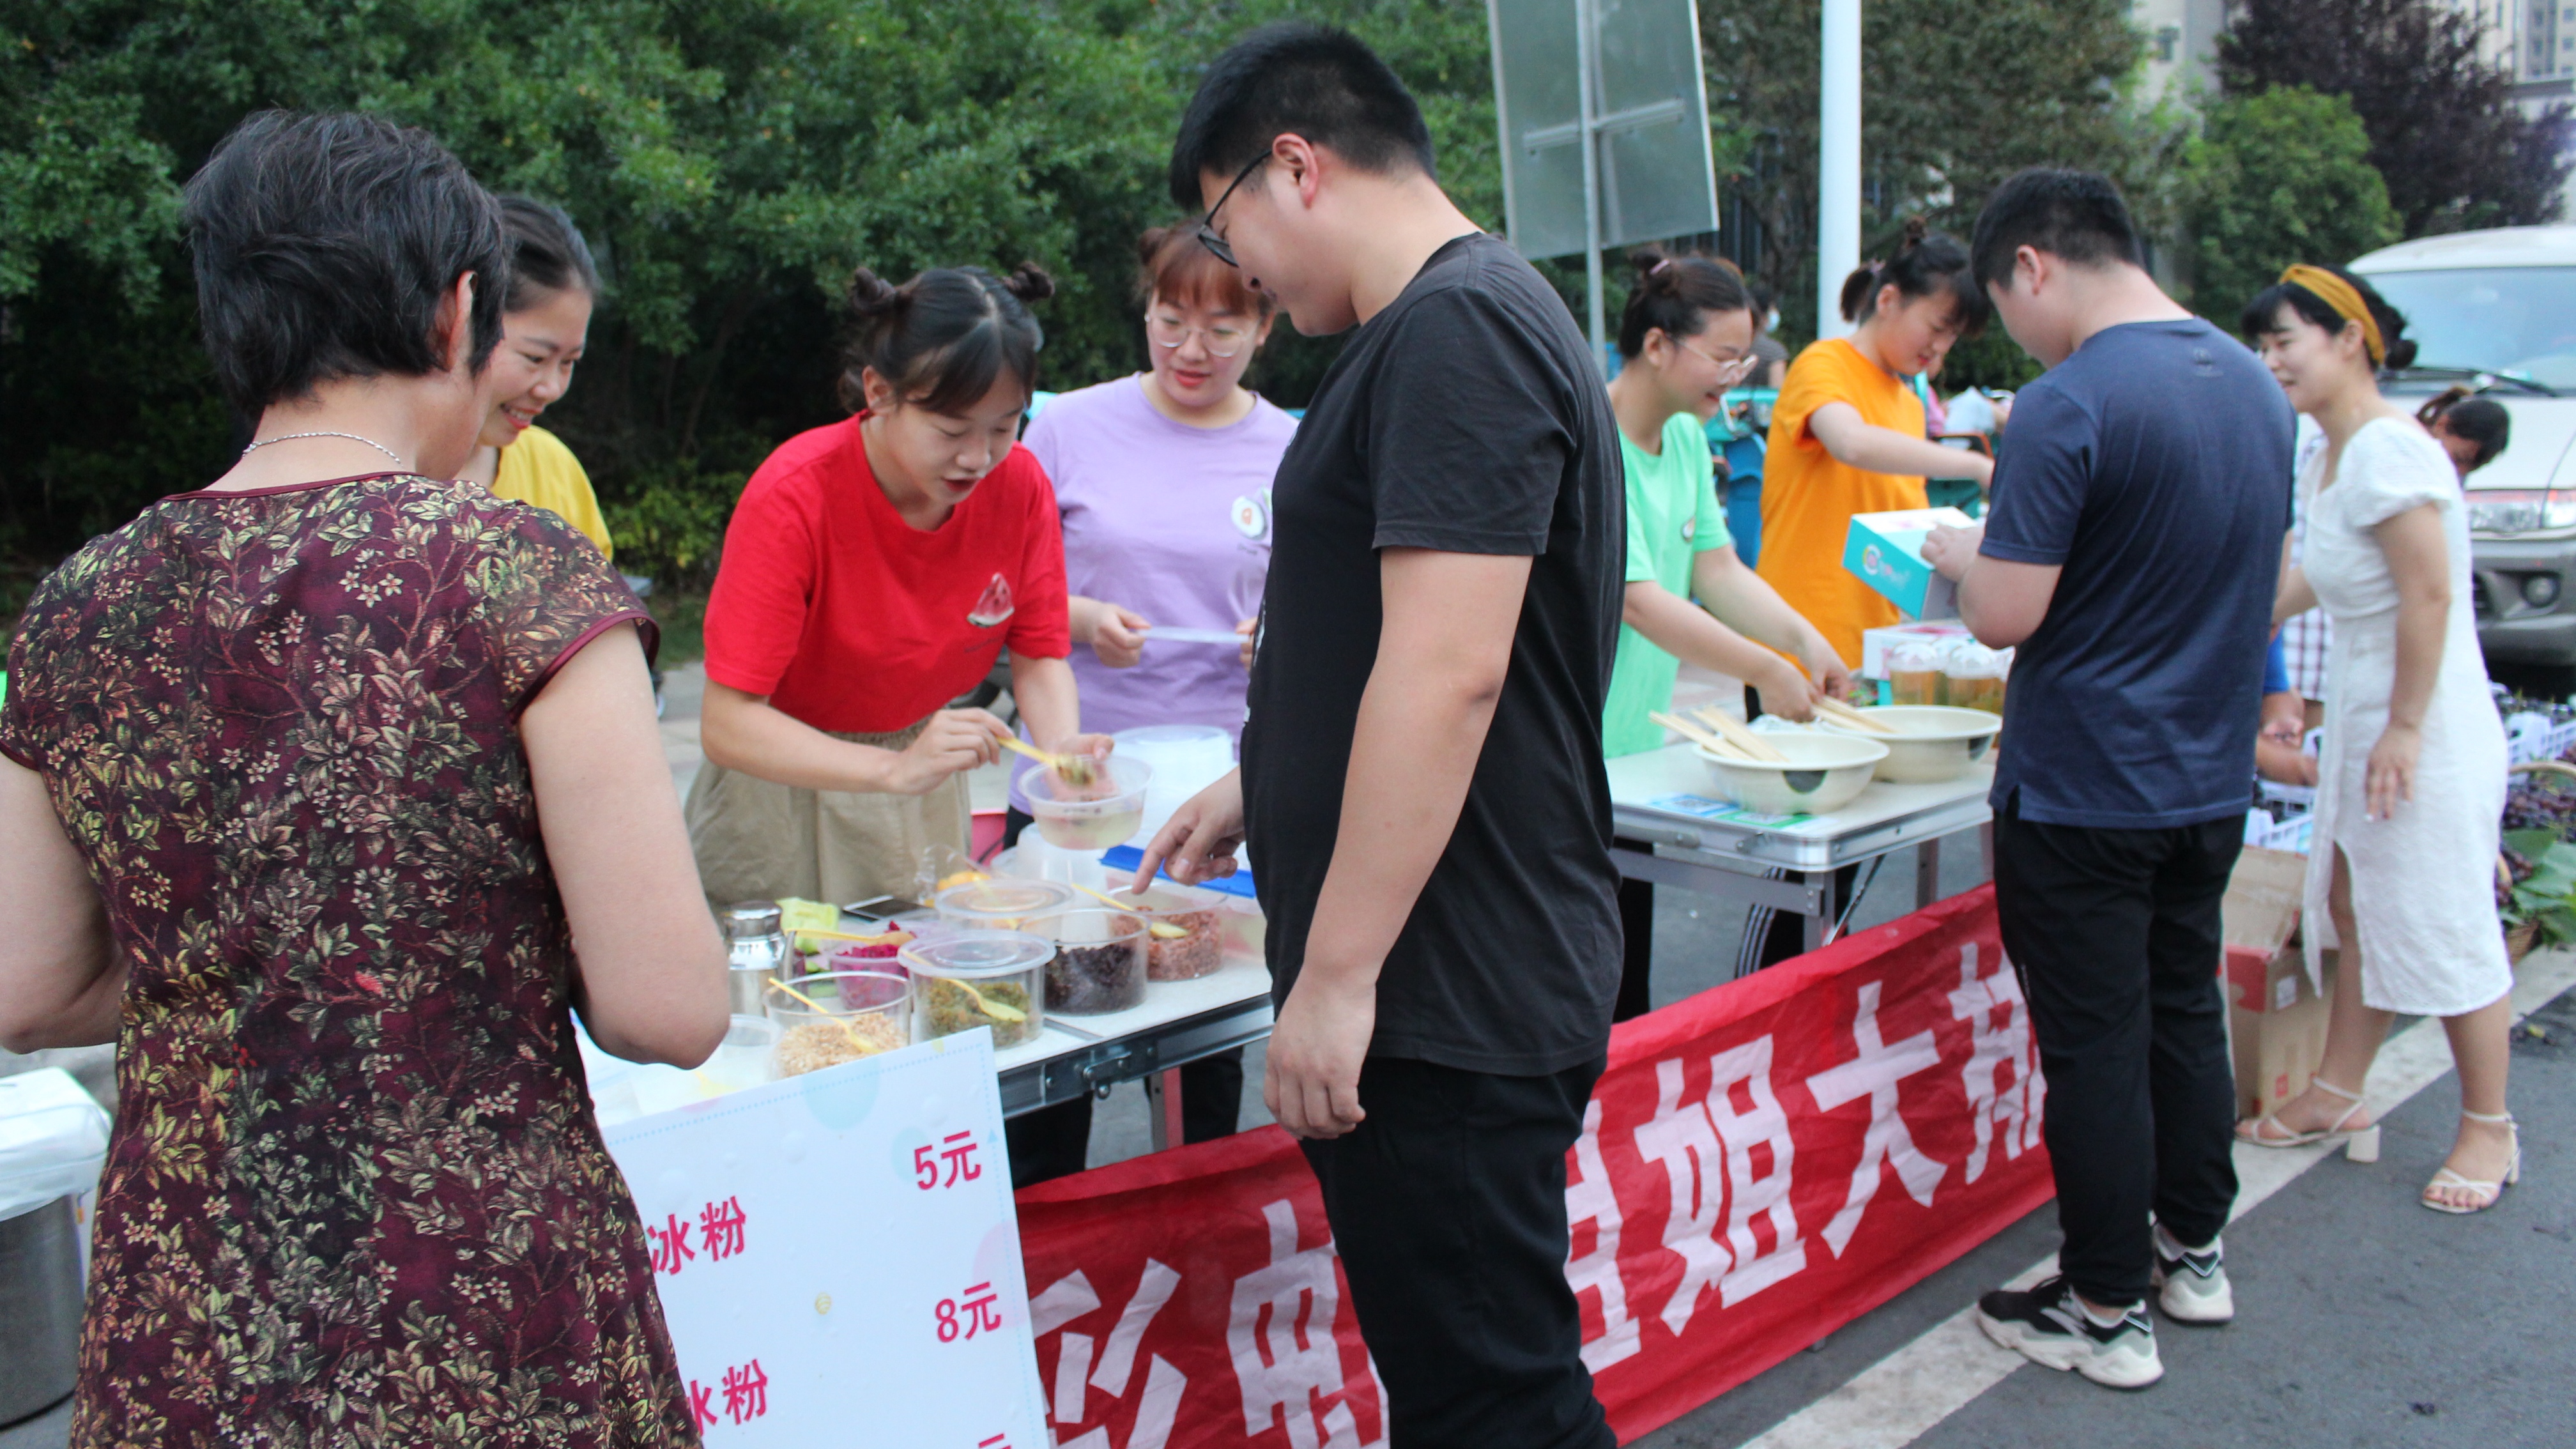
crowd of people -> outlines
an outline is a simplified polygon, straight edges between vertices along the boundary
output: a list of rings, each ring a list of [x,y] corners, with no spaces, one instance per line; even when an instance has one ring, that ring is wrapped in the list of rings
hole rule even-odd
[[[536,421],[569,387],[602,286],[579,229],[554,207],[489,194],[429,136],[356,115],[255,115],[187,186],[187,214],[209,356],[252,439],[230,471],[91,544],[37,589],[16,638],[0,728],[0,889],[20,926],[0,959],[0,1038],[13,1048],[118,1041],[120,1128],[101,1186],[73,1441],[456,1437],[695,1443],[638,1223],[583,1091],[571,1013],[614,1055],[694,1066],[725,1032],[725,970],[709,902],[902,894],[926,849],[969,845],[966,778],[1020,732],[1042,752],[1102,757],[1135,724],[1212,724],[1239,736],[1240,768],[1182,806],[1150,844],[1137,881],[1256,871],[1278,1010],[1261,1094],[1313,1167],[1399,1445],[1609,1446],[1566,1277],[1565,1165],[1616,1021],[1649,1006],[1652,894],[1615,867],[1605,759],[1653,747],[1684,662],[1746,682],[1748,709],[1800,720],[1851,688],[1865,631],[1899,616],[1839,563],[1852,514],[1927,505],[1927,480],[1966,479],[1993,508],[1928,546],[1980,641],[2019,649],[1994,797],[1998,907],[2050,1082],[2046,1126],[2066,1240],[2060,1277],[1979,1304],[1997,1342],[2120,1388],[2161,1375],[2147,1299],[2187,1324],[2233,1316],[2220,1239],[2236,1190],[2230,1148],[2362,1139],[2361,1083],[2394,1012],[2443,1017],[2462,1069],[2462,1131],[2424,1204],[2478,1212],[2519,1170],[2505,1087],[2506,966],[2488,887],[2505,767],[2469,615],[2461,478],[2504,446],[2493,403],[2449,396],[2420,423],[2380,397],[2404,322],[2348,271],[2295,266],[2226,335],[2156,287],[2118,191],[2082,172],[2025,171],[1993,194],[1967,243],[1917,227],[1842,289],[1851,334],[1784,355],[1768,298],[1716,259],[1640,251],[1609,384],[1555,291],[1444,193],[1422,112],[1387,65],[1345,32],[1292,24],[1256,31],[1208,68],[1179,126],[1166,181],[1188,221],[1141,236],[1135,298],[1150,369],[1033,404],[1050,277],[1035,265],[852,277],[843,420],[784,441],[751,478],[733,515],[706,620],[705,768],[673,799],[653,717],[653,624],[608,563],[611,542],[578,461]],[[2258,754],[2317,785],[2307,969],[2338,953],[2327,1060],[2306,1095],[2238,1124],[2214,960]],[[1924,381],[1992,316],[2048,371],[2018,396],[1996,457],[1937,444]],[[1349,334],[1299,421],[1244,386],[1281,315],[1302,334]],[[1731,388],[1778,386],[1758,461],[1758,549],[1711,445]],[[1088,1103],[1013,1124],[1016,1181],[1080,1169]],[[1244,1072],[1238,1055],[1189,1069],[1187,1137],[1233,1131]],[[954,702],[1006,670],[1017,723]],[[1798,949],[1766,918],[1747,927],[1752,965]],[[1158,644],[1157,628],[1239,633],[1240,650]]]

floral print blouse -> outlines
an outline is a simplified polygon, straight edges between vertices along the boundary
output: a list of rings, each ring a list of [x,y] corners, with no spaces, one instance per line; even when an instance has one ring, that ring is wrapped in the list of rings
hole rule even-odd
[[[85,548],[39,587],[12,647],[0,751],[42,775],[59,818],[87,863],[129,974],[118,1041],[119,1113],[99,1196],[72,1440],[75,1446],[607,1446],[696,1444],[637,1216],[591,1111],[567,1012],[572,954],[515,722],[556,666],[607,628],[647,618],[595,548],[556,517],[455,482],[385,474],[254,492],[178,494]]]

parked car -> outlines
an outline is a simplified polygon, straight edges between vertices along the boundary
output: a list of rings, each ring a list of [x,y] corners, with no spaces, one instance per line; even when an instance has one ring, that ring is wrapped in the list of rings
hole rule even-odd
[[[2463,383],[2503,404],[2513,419],[2510,444],[2502,454],[2467,479],[2478,634],[2489,664],[2530,671],[2552,695],[2576,688],[2576,461],[2569,444],[2576,439],[2576,224],[2495,229],[2431,237],[2375,251],[2351,262],[2408,320],[2407,335],[2419,344],[2415,365],[2390,375],[2383,390],[2411,408],[2446,388]]]

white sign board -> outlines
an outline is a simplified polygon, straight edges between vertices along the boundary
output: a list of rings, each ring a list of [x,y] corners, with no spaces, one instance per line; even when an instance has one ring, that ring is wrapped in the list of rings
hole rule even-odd
[[[682,1378],[708,1449],[832,1444],[910,1449],[1043,1449],[1047,1445],[989,1032],[978,1030],[632,1120],[604,1131],[640,1212]]]

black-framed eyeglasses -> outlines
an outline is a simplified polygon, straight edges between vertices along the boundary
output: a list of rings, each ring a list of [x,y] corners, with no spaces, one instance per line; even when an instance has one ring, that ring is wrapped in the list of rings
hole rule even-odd
[[[1225,265],[1240,268],[1228,241],[1213,229],[1213,219],[1236,189],[1270,158],[1266,151],[1254,158],[1241,169],[1198,224],[1195,235],[1200,244]]]

